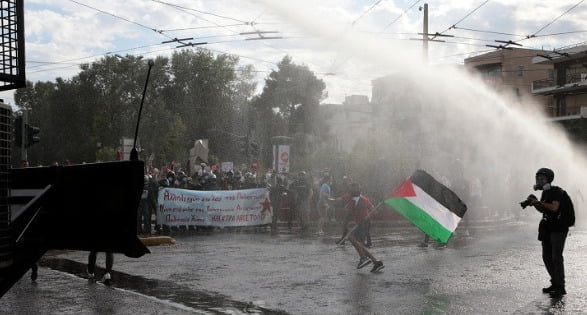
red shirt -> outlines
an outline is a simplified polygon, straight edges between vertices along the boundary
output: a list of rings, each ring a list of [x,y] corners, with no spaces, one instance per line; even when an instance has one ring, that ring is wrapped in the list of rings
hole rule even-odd
[[[352,219],[357,223],[361,222],[369,213],[374,207],[370,200],[366,196],[360,195],[360,199],[358,203],[358,207],[355,207],[356,203],[352,196],[347,193],[340,197],[345,203],[345,207],[349,213],[353,215]]]

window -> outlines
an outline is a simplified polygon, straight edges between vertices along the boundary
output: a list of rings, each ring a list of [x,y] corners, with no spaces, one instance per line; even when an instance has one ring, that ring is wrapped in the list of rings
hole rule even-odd
[[[524,67],[522,66],[518,66],[517,75],[517,76],[522,77],[524,72]]]
[[[550,80],[554,80],[554,69],[548,69],[547,72],[547,79]]]

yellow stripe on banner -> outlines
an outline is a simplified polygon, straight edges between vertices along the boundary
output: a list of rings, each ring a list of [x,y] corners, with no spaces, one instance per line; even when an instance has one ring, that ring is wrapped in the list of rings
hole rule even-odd
[[[170,245],[175,244],[175,240],[172,238],[168,236],[153,236],[151,237],[139,237],[140,241],[146,246],[147,246]]]

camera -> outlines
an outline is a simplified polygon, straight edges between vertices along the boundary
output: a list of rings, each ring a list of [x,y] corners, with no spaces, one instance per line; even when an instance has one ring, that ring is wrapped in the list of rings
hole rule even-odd
[[[524,209],[528,206],[530,206],[532,201],[530,200],[533,199],[538,199],[532,194],[528,196],[527,199],[519,203],[523,210]]]

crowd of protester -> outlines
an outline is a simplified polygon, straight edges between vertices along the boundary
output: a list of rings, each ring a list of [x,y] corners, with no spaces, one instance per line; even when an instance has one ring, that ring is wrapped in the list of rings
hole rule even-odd
[[[319,231],[326,222],[342,222],[344,214],[337,207],[324,201],[335,196],[340,196],[347,192],[351,181],[349,176],[342,176],[338,178],[331,176],[329,169],[311,173],[304,171],[293,173],[274,174],[270,169],[263,174],[253,169],[246,168],[222,170],[218,165],[208,165],[202,162],[197,169],[190,174],[184,169],[175,165],[158,168],[154,167],[148,168],[146,173],[144,190],[137,214],[137,230],[139,235],[164,234],[176,230],[181,231],[187,229],[210,231],[210,228],[202,227],[169,228],[156,225],[153,233],[154,214],[156,214],[158,191],[164,188],[176,188],[192,190],[237,190],[257,188],[267,188],[270,192],[270,197],[272,201],[273,213],[277,220],[286,222],[289,229],[296,223],[301,230],[307,230],[310,222],[319,222]]]

